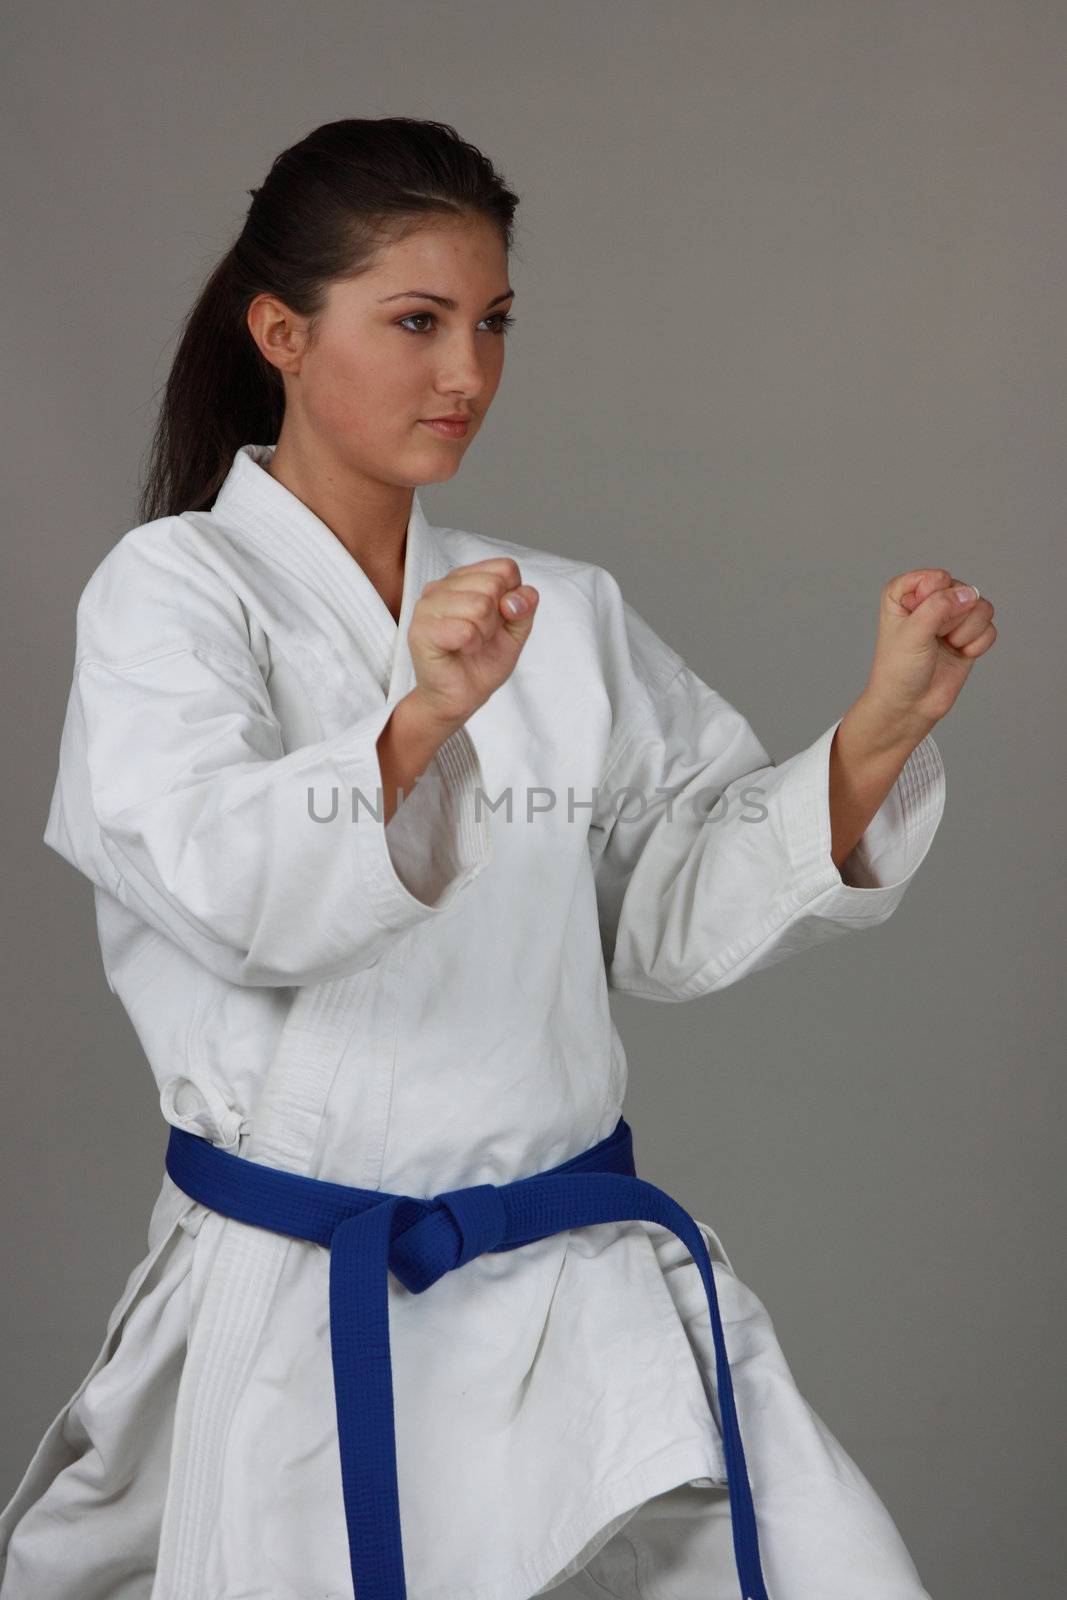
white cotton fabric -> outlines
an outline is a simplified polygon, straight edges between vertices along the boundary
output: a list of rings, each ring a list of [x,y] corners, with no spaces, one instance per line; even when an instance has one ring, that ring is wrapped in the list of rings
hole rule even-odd
[[[336,1182],[427,1197],[457,1186],[511,1181],[565,1161],[611,1133],[623,1108],[628,1064],[608,1006],[611,989],[673,1003],[708,994],[804,949],[888,919],[927,853],[944,809],[944,768],[932,737],[917,747],[842,873],[831,862],[827,764],[836,721],[796,755],[775,764],[741,713],[653,632],[603,567],[493,537],[429,525],[413,497],[399,626],[362,569],[319,517],[265,471],[273,445],[240,448],[211,510],[162,518],[125,533],[92,574],[78,602],[75,669],[44,841],[93,882],[105,980],[131,1016],[167,1121],[258,1162]],[[0,1600],[352,1600],[331,1367],[325,1248],[231,1221],[188,1199],[164,1173],[143,1259],[129,1275],[92,1368],[53,1420],[0,1519]],[[410,1600],[524,1600],[614,1548],[645,1504],[677,1486],[726,1483],[709,1318],[697,1267],[674,1234],[648,1223],[575,1228],[509,1252],[481,1255],[417,1296],[388,1282],[403,1549]],[[715,1272],[772,1600],[921,1599],[925,1592],[876,1493],[797,1391],[765,1311],[702,1221]],[[396,702],[415,685],[406,629],[425,584],[456,566],[507,553],[542,597],[532,633],[512,675],[444,746],[386,828],[371,813],[381,780],[375,743]],[[861,1545],[882,1587],[844,1569]]]

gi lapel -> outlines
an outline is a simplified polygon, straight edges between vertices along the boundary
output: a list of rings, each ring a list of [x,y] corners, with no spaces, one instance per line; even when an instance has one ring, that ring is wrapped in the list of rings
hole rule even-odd
[[[313,592],[342,625],[351,649],[356,650],[387,703],[394,703],[414,688],[415,676],[406,637],[413,609],[426,584],[450,570],[446,554],[426,519],[416,490],[413,496],[406,537],[404,586],[398,623],[366,573],[333,532],[307,505],[264,470],[277,446],[246,444],[237,451],[232,467],[217,496],[210,516],[251,544],[276,567]],[[359,681],[365,707],[366,681],[361,675]]]
[[[220,571],[254,609],[268,632],[299,662],[328,737],[367,711],[368,689],[391,704],[408,693],[416,681],[406,639],[412,611],[425,583],[449,570],[446,556],[425,519],[416,493],[408,524],[401,614],[398,624],[361,567],[322,520],[262,468],[275,446],[242,445],[210,513],[186,513],[186,518],[210,537]],[[227,1427],[247,1378],[291,1240],[225,1217],[191,1336],[177,1404],[173,1466],[160,1534],[157,1575],[170,1600],[200,1600]],[[312,1176],[323,1111],[369,980],[381,983],[391,960],[403,962],[400,948],[376,967],[374,981],[364,973],[295,989],[278,1047],[266,1070],[250,1133],[242,1140],[241,1154],[280,1169]],[[380,1181],[374,1173],[357,1174],[368,1187]],[[220,534],[229,535],[229,551],[220,550]]]

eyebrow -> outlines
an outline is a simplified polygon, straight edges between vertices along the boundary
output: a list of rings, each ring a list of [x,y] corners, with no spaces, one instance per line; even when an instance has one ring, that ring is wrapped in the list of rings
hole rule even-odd
[[[449,298],[432,294],[426,291],[410,290],[380,298],[379,304],[399,298],[422,298],[427,299],[451,311],[458,310],[457,302]],[[485,309],[490,310],[499,303],[514,296],[515,291],[509,288],[489,302]]]

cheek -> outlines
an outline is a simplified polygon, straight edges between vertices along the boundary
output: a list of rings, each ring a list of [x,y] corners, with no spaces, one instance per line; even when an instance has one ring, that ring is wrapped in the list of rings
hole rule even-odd
[[[494,362],[487,363],[485,391],[483,398],[483,405],[487,404],[495,394],[502,377],[504,362],[504,350],[501,346]],[[501,336],[502,340],[507,336]]]
[[[349,436],[371,441],[389,439],[413,424],[426,391],[426,379],[418,354],[393,345],[366,342],[363,348],[343,347],[330,352],[327,359],[317,364],[313,386],[307,401],[318,418],[329,427],[344,430]]]

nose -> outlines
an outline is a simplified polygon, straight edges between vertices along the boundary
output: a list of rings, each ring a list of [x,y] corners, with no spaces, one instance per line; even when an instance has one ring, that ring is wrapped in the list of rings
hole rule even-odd
[[[458,336],[444,349],[437,375],[437,388],[439,393],[464,398],[472,402],[483,393],[491,377],[491,368],[472,337]]]

